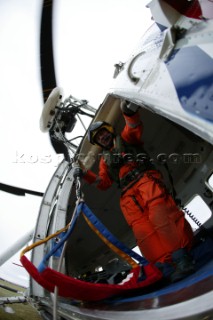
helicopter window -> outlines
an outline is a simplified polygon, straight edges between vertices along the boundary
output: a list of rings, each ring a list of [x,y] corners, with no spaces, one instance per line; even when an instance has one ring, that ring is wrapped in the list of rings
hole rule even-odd
[[[132,248],[133,251],[142,256],[143,256],[138,246],[134,246],[136,247]]]
[[[95,272],[102,272],[103,271],[103,267],[102,266],[98,266],[95,268]]]
[[[213,192],[213,174],[211,174],[209,178],[207,180],[207,184]]]
[[[186,205],[184,209],[185,215],[186,218],[191,225],[191,226],[194,231],[198,229],[200,225],[204,224],[211,216],[211,211],[207,204],[204,201],[199,195],[195,195],[193,199],[189,202]]]

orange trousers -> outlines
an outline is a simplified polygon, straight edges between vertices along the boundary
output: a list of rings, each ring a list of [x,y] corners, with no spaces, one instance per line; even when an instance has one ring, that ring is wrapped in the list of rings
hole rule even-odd
[[[158,183],[153,178],[161,179],[161,175],[156,171],[150,171],[149,174],[145,173],[143,177],[137,182],[121,196],[120,203],[121,209],[126,220],[130,227],[131,227],[137,241],[137,244],[142,254],[148,261],[153,263],[160,262],[171,262],[171,253],[181,248],[191,248],[193,237],[193,232],[190,225],[184,216],[184,214],[176,205],[172,197],[166,193],[166,190]]]

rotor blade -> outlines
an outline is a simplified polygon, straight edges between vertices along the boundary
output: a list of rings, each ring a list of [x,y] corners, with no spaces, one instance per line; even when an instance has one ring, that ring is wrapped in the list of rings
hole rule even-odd
[[[52,18],[53,4],[53,0],[44,0],[43,2],[41,22],[40,37],[40,49],[41,79],[44,102],[47,99],[50,93],[56,86],[56,81],[54,63],[53,47],[52,28]]]
[[[10,193],[15,195],[24,196],[27,194],[35,195],[36,196],[41,196],[42,198],[43,194],[43,193],[35,191],[22,188],[18,187],[11,186],[6,184],[0,183],[0,190],[2,190],[2,191]]]

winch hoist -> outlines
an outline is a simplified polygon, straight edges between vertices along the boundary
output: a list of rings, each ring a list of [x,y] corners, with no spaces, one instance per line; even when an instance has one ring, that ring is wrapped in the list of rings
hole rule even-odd
[[[73,142],[78,139],[82,139],[84,135],[78,135],[71,139],[67,139],[64,134],[73,132],[78,119],[81,125],[79,129],[82,133],[82,128],[83,128],[86,132],[87,128],[82,119],[81,116],[86,116],[90,118],[93,118],[97,110],[93,107],[89,105],[87,100],[77,99],[71,95],[63,101],[62,98],[62,90],[57,87],[51,91],[51,93],[45,103],[42,114],[40,120],[40,128],[42,132],[49,132],[51,143],[56,153],[60,153],[64,154],[65,159],[69,162],[71,161],[71,155],[73,156],[79,145]]]

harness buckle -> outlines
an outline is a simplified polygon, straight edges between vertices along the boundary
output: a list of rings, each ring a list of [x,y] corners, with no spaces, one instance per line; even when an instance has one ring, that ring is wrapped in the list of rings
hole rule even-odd
[[[143,173],[147,170],[146,169],[145,167],[141,168],[136,168],[131,171],[123,177],[120,180],[120,185],[121,189],[123,189],[127,187],[131,182],[132,182],[136,183],[134,182],[138,181],[138,179],[142,177]],[[132,183],[131,186],[133,185]]]

